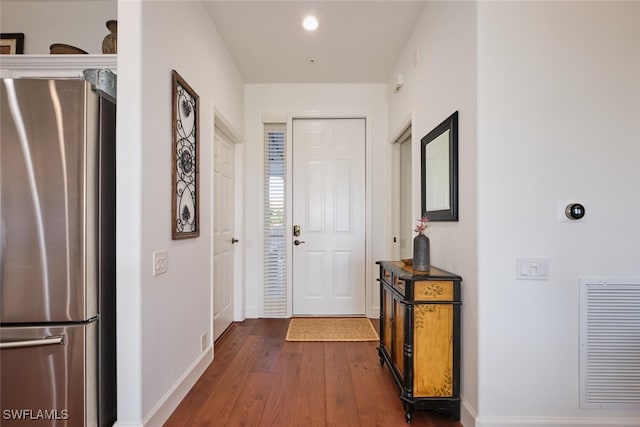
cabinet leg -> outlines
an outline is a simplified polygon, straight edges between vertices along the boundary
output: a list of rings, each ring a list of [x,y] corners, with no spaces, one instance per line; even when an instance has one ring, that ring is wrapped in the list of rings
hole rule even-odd
[[[457,403],[454,407],[448,414],[448,420],[456,422],[460,421],[460,403]]]
[[[407,423],[411,423],[412,419],[412,405],[409,404],[405,402],[404,406],[405,412],[405,418]]]

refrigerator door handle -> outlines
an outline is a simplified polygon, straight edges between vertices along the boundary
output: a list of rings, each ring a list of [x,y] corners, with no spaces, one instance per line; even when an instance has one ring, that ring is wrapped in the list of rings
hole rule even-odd
[[[42,338],[17,341],[12,341],[0,342],[0,350],[5,349],[20,348],[35,347],[40,346],[65,344],[65,338],[64,334],[59,336],[50,336]]]

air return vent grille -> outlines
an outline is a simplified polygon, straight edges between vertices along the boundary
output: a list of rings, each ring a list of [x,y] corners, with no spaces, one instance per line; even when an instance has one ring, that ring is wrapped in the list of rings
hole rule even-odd
[[[640,279],[599,279],[580,279],[580,380],[581,408],[640,408]]]

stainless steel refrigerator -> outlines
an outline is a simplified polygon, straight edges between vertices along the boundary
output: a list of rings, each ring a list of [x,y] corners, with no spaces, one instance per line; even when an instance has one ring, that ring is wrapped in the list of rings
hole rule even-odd
[[[115,75],[105,70],[86,70],[84,80],[2,79],[0,90],[0,425],[49,427],[112,426],[116,419],[115,272]]]

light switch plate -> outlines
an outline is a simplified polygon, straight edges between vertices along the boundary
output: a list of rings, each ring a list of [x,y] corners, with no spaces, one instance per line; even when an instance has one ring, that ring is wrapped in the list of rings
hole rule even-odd
[[[153,275],[155,276],[166,273],[168,270],[168,250],[161,250],[153,252]]]
[[[550,259],[546,257],[516,257],[516,280],[540,280],[544,281],[549,280]]]

